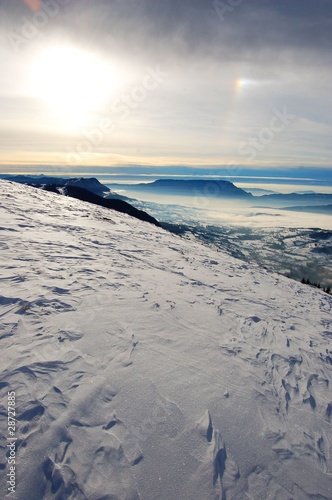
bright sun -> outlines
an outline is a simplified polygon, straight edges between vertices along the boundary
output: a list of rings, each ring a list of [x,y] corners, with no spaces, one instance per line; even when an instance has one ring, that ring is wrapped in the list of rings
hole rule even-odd
[[[33,95],[43,100],[52,111],[65,129],[72,131],[81,127],[91,113],[100,110],[107,100],[111,98],[118,83],[116,73],[113,68],[96,55],[70,47],[54,47],[46,50],[36,57],[31,68],[31,82]]]

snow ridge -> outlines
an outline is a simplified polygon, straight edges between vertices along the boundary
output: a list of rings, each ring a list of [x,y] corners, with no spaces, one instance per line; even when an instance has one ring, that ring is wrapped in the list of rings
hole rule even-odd
[[[248,264],[125,215],[8,181],[0,181],[0,245],[1,251],[0,274],[1,416],[0,492],[6,492],[6,399],[8,390],[17,392],[17,499],[129,499],[214,499],[295,500],[332,498],[331,380],[332,376],[332,298],[322,292]]]

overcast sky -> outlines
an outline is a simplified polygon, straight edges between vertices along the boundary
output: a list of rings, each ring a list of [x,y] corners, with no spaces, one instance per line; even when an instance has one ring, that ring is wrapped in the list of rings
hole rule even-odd
[[[240,165],[244,168],[260,168],[265,171],[302,166],[326,168],[326,175],[331,177],[332,123],[332,0],[228,0],[216,2],[199,0],[50,0],[0,0],[0,167],[3,172],[11,165],[58,165],[64,167],[130,165],[217,167]]]

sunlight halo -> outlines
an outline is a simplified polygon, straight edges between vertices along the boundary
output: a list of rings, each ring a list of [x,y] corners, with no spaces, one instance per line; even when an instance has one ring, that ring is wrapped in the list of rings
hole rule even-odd
[[[120,85],[120,73],[116,71],[116,67],[108,63],[94,53],[81,50],[71,46],[52,46],[37,54],[31,65],[30,78],[30,88],[31,94],[41,100],[46,104],[53,116],[65,130],[74,130],[83,125],[89,114],[100,111],[109,99],[112,99]]]

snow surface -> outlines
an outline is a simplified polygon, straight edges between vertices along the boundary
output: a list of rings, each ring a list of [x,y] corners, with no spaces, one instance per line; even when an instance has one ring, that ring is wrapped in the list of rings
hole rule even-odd
[[[59,499],[119,500],[300,499],[332,499],[331,372],[332,298],[322,292],[241,261],[122,214],[26,186],[0,180],[0,222],[1,268],[0,273],[1,419],[0,498],[6,494],[6,392],[16,390],[18,424],[17,467],[17,500]]]

